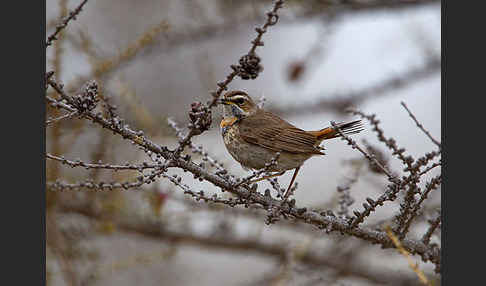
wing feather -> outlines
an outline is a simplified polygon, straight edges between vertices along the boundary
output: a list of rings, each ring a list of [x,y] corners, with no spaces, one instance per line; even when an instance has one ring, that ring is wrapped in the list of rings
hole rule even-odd
[[[283,151],[293,153],[299,153],[324,154],[316,147],[317,139],[315,135],[298,128],[271,113],[267,112],[263,110],[259,110],[256,115],[242,119],[239,126],[240,135],[246,142],[264,147],[276,151]]]

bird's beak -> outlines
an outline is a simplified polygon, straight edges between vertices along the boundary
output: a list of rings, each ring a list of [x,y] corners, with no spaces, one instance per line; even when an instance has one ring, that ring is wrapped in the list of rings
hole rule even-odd
[[[232,103],[228,100],[226,99],[221,99],[218,101],[219,104],[228,105]]]

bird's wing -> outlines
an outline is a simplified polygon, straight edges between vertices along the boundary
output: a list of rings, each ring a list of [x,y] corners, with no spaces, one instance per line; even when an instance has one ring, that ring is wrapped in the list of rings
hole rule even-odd
[[[283,151],[292,153],[323,154],[316,146],[317,139],[316,136],[294,126],[275,115],[260,109],[255,115],[242,119],[239,125],[239,131],[241,136],[246,142],[264,147],[278,152]]]

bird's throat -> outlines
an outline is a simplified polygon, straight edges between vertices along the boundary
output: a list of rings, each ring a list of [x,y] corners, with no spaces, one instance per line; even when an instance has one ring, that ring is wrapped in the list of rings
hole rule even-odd
[[[237,117],[228,117],[230,118],[225,118],[221,121],[220,126],[222,128],[228,127],[233,125],[238,119]]]
[[[237,117],[227,117],[229,118],[225,118],[221,121],[220,125],[223,135],[225,134],[225,133],[228,129],[230,127],[239,120],[238,119]]]

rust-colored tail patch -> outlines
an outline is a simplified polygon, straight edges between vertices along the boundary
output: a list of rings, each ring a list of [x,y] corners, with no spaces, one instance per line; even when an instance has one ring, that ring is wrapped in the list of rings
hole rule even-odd
[[[364,130],[362,125],[361,120],[357,120],[347,123],[338,123],[337,125],[343,134],[348,135],[358,133]],[[340,137],[340,136],[336,130],[332,127],[326,127],[326,128],[316,131],[309,131],[309,133],[317,137],[317,139],[321,141],[324,140]]]

